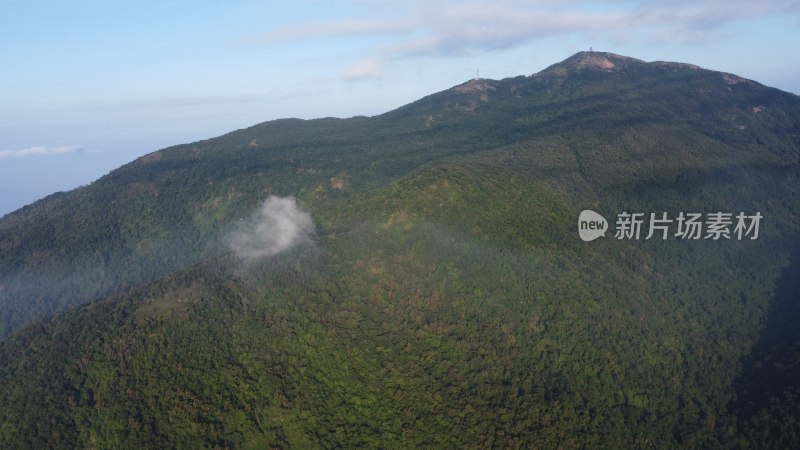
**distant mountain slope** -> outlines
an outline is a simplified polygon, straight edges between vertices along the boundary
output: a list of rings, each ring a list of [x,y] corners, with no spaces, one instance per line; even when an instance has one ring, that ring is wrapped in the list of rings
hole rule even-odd
[[[790,269],[800,237],[800,98],[739,77],[677,63],[649,63],[609,53],[582,52],[537,74],[501,80],[473,80],[374,118],[272,121],[209,140],[164,149],[141,158],[83,188],[44,199],[0,220],[0,331],[8,336],[0,344],[0,445],[22,448],[63,447],[252,447],[627,448],[766,447],[800,442],[791,407],[764,407],[770,395],[788,399],[798,387],[787,382],[769,389],[754,383],[750,349],[765,335],[758,350],[791,333],[761,332],[772,307],[795,312]],[[593,209],[613,222],[617,213],[759,212],[764,216],[758,240],[616,240],[612,235],[587,244],[577,237],[577,217],[582,209]],[[244,262],[226,247],[226,239],[269,195],[294,196],[316,223],[312,241],[270,258]]]
[[[324,208],[344,194],[375,188],[440,158],[494,148],[542,136],[568,136],[578,131],[597,137],[628,132],[623,145],[643,151],[640,147],[667,144],[677,134],[688,134],[683,145],[686,152],[717,151],[720,158],[727,158],[725,145],[746,153],[763,149],[765,163],[783,164],[797,156],[797,97],[737,77],[674,63],[648,63],[612,54],[582,52],[533,76],[500,80],[474,80],[377,117],[369,118],[273,121],[205,141],[173,147],[147,155],[115,171],[87,187],[50,197],[13,213],[0,222],[0,335],[69,306],[86,302],[118,290],[138,286],[199,260],[213,251],[213,242],[221,227],[249,213],[256,203],[270,193],[299,195],[312,208]],[[665,174],[652,172],[654,163],[634,164],[621,153],[618,161],[580,161],[598,166],[581,174],[603,183]],[[331,189],[331,178],[342,181],[344,189]]]

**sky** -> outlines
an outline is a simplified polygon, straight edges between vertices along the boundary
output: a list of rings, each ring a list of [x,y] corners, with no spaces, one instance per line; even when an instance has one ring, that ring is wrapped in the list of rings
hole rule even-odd
[[[272,119],[367,116],[379,114],[476,77],[497,79],[533,74],[582,50],[608,51],[649,61],[680,61],[739,75],[800,95],[800,0],[689,0],[614,1],[548,0],[441,1],[433,0],[268,1],[246,0],[210,1],[0,0],[0,217],[49,194],[79,187],[142,155],[172,145],[206,139]]]

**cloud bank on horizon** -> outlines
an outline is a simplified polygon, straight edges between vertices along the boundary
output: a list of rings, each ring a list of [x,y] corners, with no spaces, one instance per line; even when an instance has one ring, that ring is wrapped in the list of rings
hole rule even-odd
[[[247,42],[259,45],[279,45],[292,41],[323,39],[344,39],[368,36],[383,37],[381,45],[375,47],[340,74],[349,80],[379,77],[383,72],[383,62],[406,58],[463,56],[510,49],[546,38],[576,34],[623,43],[635,41],[659,45],[694,45],[722,39],[744,32],[734,28],[737,24],[765,19],[792,17],[800,29],[800,2],[793,0],[768,0],[760,2],[745,0],[705,0],[609,1],[520,1],[516,0],[445,2],[383,0],[370,3],[376,9],[372,15],[296,23],[250,37]],[[391,11],[390,16],[381,11]]]
[[[82,150],[80,146],[58,146],[54,147],[34,146],[28,148],[9,150],[0,150],[0,159],[7,158],[14,158],[32,156],[55,155],[73,153]]]
[[[494,79],[534,73],[581,50],[609,51],[647,61],[660,60],[690,63],[706,68],[732,73],[790,92],[800,92],[800,0],[608,0],[352,0],[281,2],[242,0],[234,2],[109,2],[98,0],[7,1],[0,16],[0,51],[4,70],[0,72],[0,201],[0,216],[53,191],[70,189],[90,182],[136,157],[168,146],[205,139],[268,120],[291,117],[306,119],[380,114],[468,80],[477,74]],[[80,143],[84,151],[74,158],[43,157],[76,151],[61,143]]]

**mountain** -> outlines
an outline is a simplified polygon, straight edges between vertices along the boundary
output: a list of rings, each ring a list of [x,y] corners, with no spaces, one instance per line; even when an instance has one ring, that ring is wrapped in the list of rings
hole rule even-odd
[[[581,52],[536,74],[500,80],[475,79],[373,118],[271,121],[208,140],[163,149],[133,161],[88,186],[46,198],[0,219],[0,380],[0,446],[15,448],[264,448],[268,447],[621,448],[790,448],[800,444],[800,394],[797,267],[800,260],[800,98],[750,80],[681,63],[643,61],[610,53]],[[606,236],[587,243],[578,238],[578,216],[589,208],[609,220]],[[706,227],[698,240],[676,237],[679,216],[700,213]],[[645,221],[640,239],[614,237],[624,213],[642,213]],[[729,238],[705,238],[715,213],[730,213]],[[651,215],[671,220],[668,238],[646,238]],[[737,214],[761,218],[759,230],[737,239]]]

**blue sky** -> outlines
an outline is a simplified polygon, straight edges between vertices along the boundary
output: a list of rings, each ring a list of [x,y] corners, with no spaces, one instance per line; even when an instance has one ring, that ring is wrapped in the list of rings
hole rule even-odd
[[[789,92],[800,93],[800,1],[770,0],[715,0],[591,1],[569,0],[529,1],[500,0],[490,1],[378,0],[273,2],[252,0],[190,1],[0,0],[0,216],[48,194],[81,186],[141,155],[167,146],[208,138],[282,116],[306,118],[378,114],[473,78],[478,67],[482,78],[499,78],[533,73],[589,47],[643,59],[687,62],[711,69],[734,73]]]

